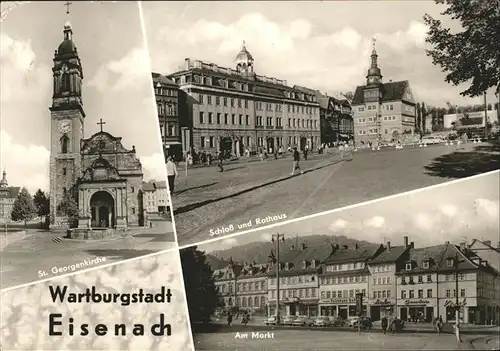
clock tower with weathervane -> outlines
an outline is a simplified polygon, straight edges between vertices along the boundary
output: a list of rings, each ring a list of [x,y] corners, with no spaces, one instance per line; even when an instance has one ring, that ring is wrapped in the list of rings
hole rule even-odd
[[[84,136],[84,122],[85,114],[83,108],[81,96],[82,90],[83,71],[76,47],[73,41],[71,24],[67,21],[64,26],[64,38],[55,52],[53,62],[53,91],[52,104],[50,108],[51,116],[50,177],[50,199],[51,225],[56,226],[64,225],[66,220],[59,207],[66,193],[74,191],[82,171],[81,166],[81,141]]]

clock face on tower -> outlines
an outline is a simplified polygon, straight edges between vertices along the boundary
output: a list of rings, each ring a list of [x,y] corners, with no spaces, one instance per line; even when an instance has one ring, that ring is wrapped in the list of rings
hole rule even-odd
[[[62,133],[67,133],[71,131],[71,121],[69,120],[62,120],[58,122],[58,130]]]

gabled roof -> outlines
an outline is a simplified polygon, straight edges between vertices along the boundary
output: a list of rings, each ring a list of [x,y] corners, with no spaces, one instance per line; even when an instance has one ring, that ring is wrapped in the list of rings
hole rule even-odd
[[[479,256],[475,255],[472,251],[469,250],[464,254],[457,245],[447,244],[443,257],[439,265],[439,272],[455,272],[455,266],[449,267],[446,261],[450,259],[454,259],[458,253],[459,261],[458,266],[458,270],[465,270],[478,269],[478,265],[474,264],[471,260],[476,256],[479,260]]]
[[[331,253],[333,249],[333,245],[321,245],[323,246],[311,247],[312,248],[307,247],[304,249],[300,248],[291,250],[283,255],[280,254],[280,261],[282,265],[291,264],[291,266],[288,270],[284,269],[280,269],[280,275],[290,276],[297,275],[317,273],[320,268],[320,263],[326,259]],[[276,264],[269,269],[268,275],[276,275]],[[310,266],[313,259],[315,262],[315,267]],[[303,262],[306,261],[306,266],[304,269]]]
[[[408,271],[405,267],[401,267],[400,273],[426,273],[435,272],[441,263],[445,254],[448,244],[442,244],[438,245],[420,248],[411,248],[409,251],[409,255],[407,263],[412,263],[413,265],[412,269]],[[424,268],[424,262],[429,262],[429,268]]]
[[[240,279],[249,278],[264,277],[267,275],[268,269],[269,264],[264,263],[258,264],[254,262],[246,265],[242,267],[239,277]]]
[[[378,255],[372,259],[369,260],[369,264],[380,264],[384,263],[395,262],[409,249],[404,246],[394,246],[396,247],[385,248],[385,250],[383,251]]]
[[[404,94],[406,90],[409,86],[409,82],[407,80],[403,81],[395,82],[390,82],[381,84],[382,98],[382,102],[391,101],[404,100]],[[352,105],[361,105],[365,103],[364,98],[364,90],[368,87],[365,85],[361,86],[357,86],[352,103]]]
[[[362,246],[351,248],[349,247],[345,248],[341,247],[337,249],[322,262],[325,264],[333,264],[352,263],[365,261],[373,256],[382,249],[381,245],[375,248],[371,247],[360,247]]]
[[[158,82],[162,84],[167,85],[178,87],[178,86],[174,81],[167,77],[159,73],[153,72],[152,73],[153,82],[156,83]]]
[[[485,247],[498,253],[500,253],[500,248],[496,248],[491,245],[491,241],[484,241],[476,239],[473,239],[470,245],[469,244],[469,248],[473,249],[473,247],[476,243],[484,246]],[[500,245],[500,242],[499,243]]]

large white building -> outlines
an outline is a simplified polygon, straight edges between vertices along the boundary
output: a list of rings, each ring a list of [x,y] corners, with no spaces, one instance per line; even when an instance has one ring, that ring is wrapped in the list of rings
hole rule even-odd
[[[166,181],[150,181],[143,183],[143,207],[146,213],[165,213],[170,207],[170,200],[167,188]]]

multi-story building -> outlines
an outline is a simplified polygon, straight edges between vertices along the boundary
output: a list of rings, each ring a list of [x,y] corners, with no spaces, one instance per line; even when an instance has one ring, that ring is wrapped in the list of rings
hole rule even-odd
[[[320,136],[319,104],[313,91],[309,89],[296,86],[292,87],[288,86],[286,81],[255,74],[253,58],[244,45],[235,58],[236,69],[221,67],[212,63],[208,63],[185,59],[185,69],[168,75],[186,94],[184,111],[192,120],[188,124],[190,128],[190,148],[196,152],[202,151],[212,153],[221,152],[238,156],[264,149],[272,149],[296,145],[302,149],[307,146],[312,150],[319,146]]]
[[[474,253],[478,256],[483,260],[486,261],[494,268],[498,271],[500,271],[500,242],[498,242],[496,248],[492,246],[492,242],[488,240],[483,240],[473,239],[471,243],[469,244],[468,249]]]
[[[251,310],[255,313],[266,314],[267,298],[267,282],[268,264],[264,263],[260,264],[253,262],[252,263],[248,263],[243,266],[237,278],[237,296],[236,300],[237,306]]]
[[[402,269],[397,271],[398,305],[398,317],[404,320],[429,322],[440,316],[446,321],[454,321],[457,302],[460,309],[460,319],[465,323],[473,323],[482,324],[495,318],[494,310],[498,303],[495,299],[495,289],[498,276],[493,268],[464,246],[460,247],[446,242],[446,244],[416,249],[411,243],[411,249]]]
[[[357,86],[352,103],[355,140],[359,143],[375,142],[386,140],[398,139],[404,134],[413,134],[415,129],[416,107],[416,103],[409,84],[407,80],[403,81],[383,83],[381,71],[377,63],[378,56],[374,45],[371,57],[371,66],[368,71],[366,85]]]
[[[236,287],[238,275],[241,273],[242,265],[235,263],[231,258],[226,266],[218,269],[213,269],[213,275],[215,286],[223,302],[225,307],[241,307],[241,299],[237,295],[237,291]]]
[[[396,272],[407,259],[408,252],[411,247],[408,243],[408,237],[404,237],[404,246],[391,246],[391,242],[387,242],[384,249],[380,254],[369,260],[368,267],[370,274],[371,284],[368,297],[368,313],[372,320],[379,320],[383,317],[390,317],[395,316],[396,312],[397,299],[398,299],[396,283]]]
[[[362,314],[367,316],[366,303],[366,298],[368,293],[370,273],[367,263],[369,259],[379,254],[383,250],[383,246],[368,249],[359,247],[357,243],[354,247],[350,248],[347,246],[340,248],[336,246],[333,251],[322,263],[322,271],[320,277],[320,294],[319,307],[322,315],[327,316],[336,316],[346,319],[353,316],[357,316],[356,305],[356,293],[362,293],[364,297],[364,304]]]
[[[342,140],[342,141],[352,139],[354,135],[354,127],[352,115],[352,110],[349,102],[346,98],[338,99],[330,96],[324,95],[317,91],[316,94],[320,107],[321,135],[321,143],[330,144]]]
[[[146,213],[166,213],[170,206],[170,202],[168,194],[167,185],[165,181],[150,181],[143,183],[143,207]]]
[[[160,133],[165,153],[178,159],[182,157],[181,130],[181,126],[179,114],[179,88],[177,84],[170,79],[158,73],[153,72],[152,75],[156,101]]]
[[[9,186],[6,176],[6,171],[4,170],[2,175],[2,179],[0,182],[0,221],[7,222],[11,220],[11,214],[14,203],[17,197],[20,190],[20,187]]]
[[[299,248],[294,247],[288,252],[283,253],[279,263],[277,262],[270,266],[268,273],[268,315],[276,314],[277,290],[276,270],[279,269],[280,287],[279,285],[280,315],[305,315],[313,317],[318,315],[319,289],[319,275],[321,271],[320,263],[332,254],[334,247],[329,245],[313,248],[309,248],[304,242]]]

